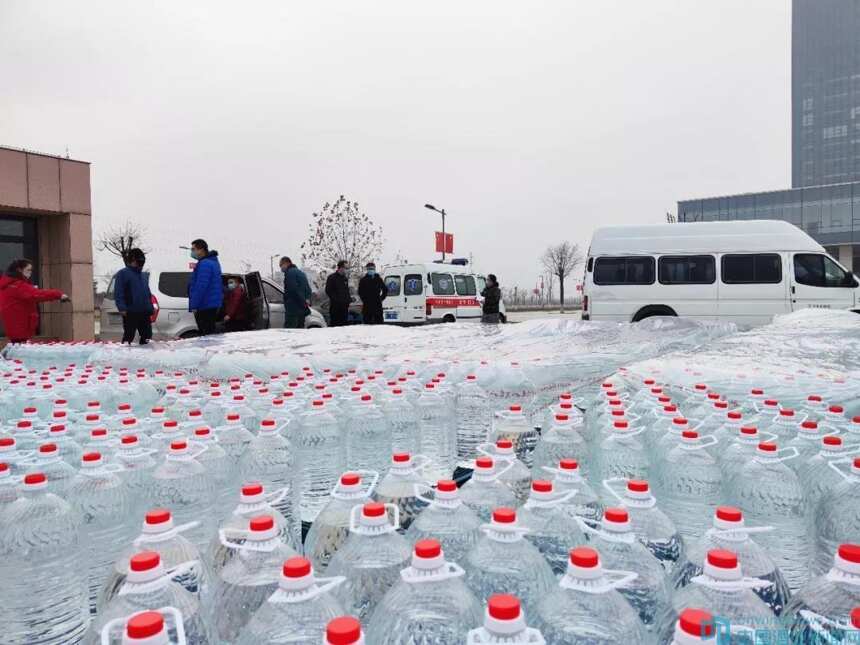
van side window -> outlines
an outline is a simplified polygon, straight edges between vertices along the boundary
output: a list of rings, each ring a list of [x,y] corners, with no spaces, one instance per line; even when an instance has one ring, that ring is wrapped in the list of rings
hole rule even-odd
[[[849,286],[847,282],[847,274],[834,262],[829,258],[820,254],[795,254],[794,261],[795,280],[800,284],[819,287],[844,287]]]
[[[387,289],[387,296],[399,296],[401,291],[401,276],[387,276],[384,281]]]
[[[694,256],[663,256],[658,259],[658,272],[659,282],[666,285],[685,284],[711,284],[715,282],[715,258],[710,255],[698,255]]]
[[[160,274],[159,278],[158,291],[167,296],[179,298],[188,298],[188,287],[192,273],[190,272],[165,272]]]
[[[422,295],[423,291],[423,277],[419,274],[406,274],[404,282],[404,296]]]
[[[725,284],[777,284],[782,282],[782,264],[780,254],[728,254],[721,257],[721,281]]]
[[[436,273],[431,273],[431,282],[434,295],[455,295],[455,288],[453,280],[450,274]]]
[[[263,282],[263,288],[266,299],[269,304],[284,304],[283,292],[267,282]]]
[[[455,275],[454,279],[457,295],[464,296],[473,296],[477,295],[474,277],[470,275]]]
[[[653,257],[641,257],[632,256],[628,257],[600,257],[596,259],[594,273],[594,285],[621,285],[625,284],[638,285],[644,285],[653,284],[655,279],[655,262]]]
[[[115,277],[111,278],[111,279],[107,289],[105,293],[104,298],[111,300],[115,299],[114,291],[115,281]]]

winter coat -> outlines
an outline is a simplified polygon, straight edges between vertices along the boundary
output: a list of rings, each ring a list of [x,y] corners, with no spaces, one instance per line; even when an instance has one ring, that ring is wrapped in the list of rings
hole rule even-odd
[[[217,251],[211,251],[207,256],[198,260],[191,277],[188,288],[189,296],[189,311],[216,309],[221,308],[223,301],[223,286],[221,269]]]
[[[332,305],[348,306],[351,302],[351,296],[350,289],[347,277],[337,272],[333,272],[328,277],[326,282],[325,291]]]
[[[244,287],[237,285],[234,289],[228,290],[224,304],[226,316],[235,321],[243,321],[247,319],[247,311],[248,307]]]
[[[363,276],[359,282],[358,289],[359,296],[365,306],[375,306],[380,305],[387,295],[387,287],[378,273],[372,276],[368,275]]]
[[[119,271],[115,277],[114,286],[115,300],[118,311],[123,312],[142,313],[153,314],[152,298],[148,282],[149,274],[144,272],[139,268],[127,266]]]
[[[309,313],[307,304],[311,300],[312,293],[306,275],[296,265],[291,265],[288,270],[284,273],[284,289],[285,311],[286,315],[300,315]]]
[[[483,314],[498,314],[501,297],[501,289],[497,286],[487,286],[482,292],[481,294],[484,299],[483,308]]]
[[[7,338],[14,340],[27,340],[35,336],[39,321],[38,303],[58,300],[64,295],[62,291],[54,289],[39,289],[23,278],[4,275],[0,278],[0,313]]]

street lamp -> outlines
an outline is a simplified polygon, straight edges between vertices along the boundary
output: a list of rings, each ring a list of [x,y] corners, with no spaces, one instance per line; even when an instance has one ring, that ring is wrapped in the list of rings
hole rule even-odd
[[[437,209],[434,205],[430,204],[425,204],[425,208],[436,212],[442,215],[442,261],[444,264],[445,258],[446,239],[445,236],[445,221],[446,213],[444,209]]]

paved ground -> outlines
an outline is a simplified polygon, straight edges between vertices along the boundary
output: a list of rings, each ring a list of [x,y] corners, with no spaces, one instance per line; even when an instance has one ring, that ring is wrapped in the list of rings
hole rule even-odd
[[[550,317],[553,318],[563,317],[580,320],[580,310],[570,311],[563,314],[556,310],[554,311],[520,311],[522,312],[512,311],[508,312],[508,322],[524,322],[524,321]]]

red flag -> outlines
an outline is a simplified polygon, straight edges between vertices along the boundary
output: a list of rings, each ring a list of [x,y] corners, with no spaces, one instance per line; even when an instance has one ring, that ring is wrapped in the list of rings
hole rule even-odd
[[[449,233],[445,233],[443,238],[443,233],[437,231],[435,234],[435,242],[436,252],[453,253],[453,234]]]

